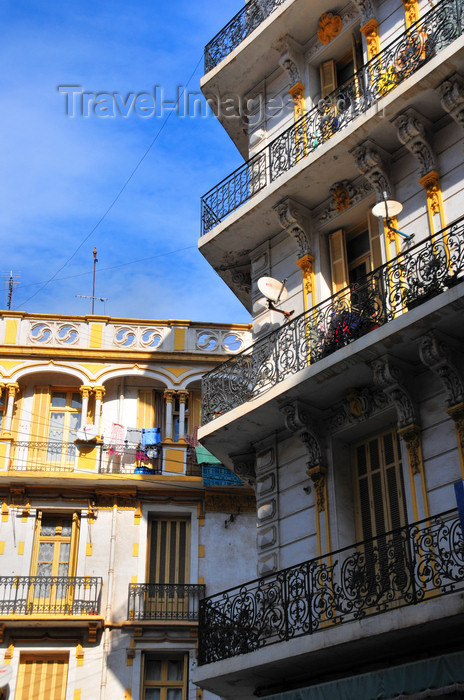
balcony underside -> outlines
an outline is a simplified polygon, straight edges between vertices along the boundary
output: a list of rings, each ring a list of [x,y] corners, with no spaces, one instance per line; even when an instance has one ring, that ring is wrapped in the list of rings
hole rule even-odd
[[[243,97],[256,87],[259,83],[275,71],[278,66],[278,54],[273,45],[291,28],[291,35],[298,43],[305,44],[309,38],[317,33],[319,17],[327,10],[327,3],[322,0],[313,0],[310,9],[306,0],[294,0],[286,3],[276,9],[247,37],[216,66],[205,75],[200,83],[202,91],[206,98],[214,102],[218,95],[231,95]],[[243,125],[239,118],[231,119],[218,115],[220,121],[244,158],[248,158],[248,137],[243,130]],[[340,12],[347,2],[335,0],[330,7],[331,12]]]
[[[231,280],[229,269],[232,261],[236,267],[249,265],[249,260],[243,251],[252,250],[277,234],[280,229],[277,215],[273,207],[285,197],[291,197],[310,209],[320,205],[328,198],[330,187],[336,182],[344,179],[351,181],[359,176],[351,150],[371,138],[388,156],[398,151],[400,146],[395,128],[390,119],[411,106],[433,123],[448,118],[441,107],[439,95],[433,90],[451,73],[464,70],[464,37],[460,37],[421,68],[403,83],[392,90],[365,113],[357,117],[343,129],[335,133],[330,139],[290,168],[232,212],[219,224],[201,238],[199,242],[199,250],[250,312],[252,304],[250,295]],[[336,228],[346,228],[357,223],[374,203],[374,195],[343,212],[336,220]]]
[[[363,336],[355,341],[297,372],[263,392],[257,398],[248,401],[217,417],[199,430],[199,437],[204,445],[227,466],[234,468],[229,454],[239,454],[250,449],[251,445],[283,428],[283,417],[279,407],[295,399],[310,405],[314,418],[323,421],[329,416],[334,405],[345,397],[349,390],[372,385],[373,381],[369,363],[386,354],[394,358],[407,369],[408,376],[412,377],[424,370],[419,358],[417,340],[431,329],[443,334],[450,346],[461,347],[464,340],[464,327],[462,320],[464,309],[464,282],[454,287]]]
[[[249,700],[298,687],[322,683],[334,678],[348,676],[404,663],[429,656],[433,656],[463,648],[462,631],[464,616],[462,612],[462,594],[457,593],[438,600],[432,600],[413,607],[390,611],[378,616],[327,630],[320,634],[282,642],[247,654],[199,667],[195,673],[194,680],[199,686],[223,697]]]

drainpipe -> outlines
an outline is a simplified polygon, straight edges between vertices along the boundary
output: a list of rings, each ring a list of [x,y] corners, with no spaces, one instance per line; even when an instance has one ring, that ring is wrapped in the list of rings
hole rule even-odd
[[[114,585],[114,566],[115,552],[116,530],[117,504],[113,504],[112,512],[111,533],[110,537],[109,556],[108,574],[107,581],[107,600],[105,614],[105,621],[111,622],[113,589]],[[100,700],[104,700],[105,696],[107,682],[108,662],[110,643],[110,631],[106,626],[103,635],[103,644],[102,667],[100,690]]]

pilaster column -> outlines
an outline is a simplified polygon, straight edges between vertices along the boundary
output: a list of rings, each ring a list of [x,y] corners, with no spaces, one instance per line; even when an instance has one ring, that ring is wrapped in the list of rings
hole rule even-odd
[[[431,331],[419,339],[419,353],[422,362],[438,376],[446,392],[447,413],[452,419],[454,423],[460,460],[461,475],[464,479],[464,383],[460,371],[452,361],[450,349],[439,338],[436,334]]]
[[[378,385],[392,401],[396,408],[398,423],[398,433],[405,443],[408,457],[409,472],[414,520],[418,520],[429,515],[422,448],[422,432],[419,424],[417,409],[413,400],[405,385],[403,374],[387,355],[373,362],[371,366],[373,372],[374,384]]]
[[[177,393],[179,397],[179,440],[183,440],[185,435],[185,405],[189,395],[189,392],[186,390],[179,390]]]
[[[437,222],[439,230],[445,227],[445,221],[439,174],[437,170],[437,161],[432,146],[427,138],[425,126],[416,111],[410,108],[391,121],[397,129],[398,139],[419,162],[420,174],[419,183],[425,190],[427,198],[427,206],[431,236],[435,233]],[[438,221],[434,218],[438,215]]]
[[[368,61],[375,57],[380,51],[380,47],[379,24],[377,20],[371,17],[360,29],[361,33],[365,36],[366,41]]]
[[[331,551],[331,543],[327,488],[327,472],[324,454],[319,434],[316,430],[314,423],[305,406],[298,402],[298,400],[279,408],[285,418],[285,424],[288,430],[294,434],[305,446],[307,453],[307,474],[311,479],[314,487],[316,516],[316,531],[319,557]]]
[[[418,0],[403,0],[403,4],[405,9],[405,17],[406,27],[409,28],[414,22],[418,21],[420,17],[419,10],[419,5]]]
[[[95,424],[98,430],[98,436],[100,436],[101,419],[102,405],[102,400],[106,392],[105,387],[103,386],[97,386],[92,389],[95,393]]]
[[[307,254],[297,260],[296,263],[300,268],[303,276],[304,307],[305,311],[317,305],[313,265],[314,261],[314,256]]]
[[[172,442],[173,438],[173,427],[172,423],[173,417],[173,404],[175,392],[172,390],[165,390],[163,395],[165,400],[166,414],[165,423],[166,421],[165,438],[165,442]]]
[[[82,398],[81,421],[81,429],[85,427],[87,423],[88,407],[90,394],[93,389],[89,386],[83,385],[80,387],[80,391]]]
[[[12,422],[14,410],[14,403],[16,394],[19,392],[19,383],[6,383],[6,394],[7,404],[5,417],[4,422],[3,437],[11,437],[11,432]]]

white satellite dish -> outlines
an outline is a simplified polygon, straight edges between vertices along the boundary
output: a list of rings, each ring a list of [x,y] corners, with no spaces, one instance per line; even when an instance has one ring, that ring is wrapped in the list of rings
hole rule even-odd
[[[258,288],[263,295],[269,300],[274,303],[276,303],[287,300],[288,292],[284,285],[285,279],[283,283],[276,279],[269,277],[261,277],[257,283]]]
[[[11,666],[4,664],[0,664],[0,689],[6,686],[12,678],[13,674],[13,670]]]
[[[98,427],[94,424],[90,424],[80,428],[77,432],[77,439],[81,441],[90,441],[96,438],[98,434]]]
[[[377,217],[390,218],[396,216],[403,210],[403,206],[400,202],[393,200],[385,200],[377,203],[372,209],[372,214]]]

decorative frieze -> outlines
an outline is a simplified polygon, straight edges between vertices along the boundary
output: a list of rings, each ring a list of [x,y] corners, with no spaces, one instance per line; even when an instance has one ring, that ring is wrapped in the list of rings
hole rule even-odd
[[[313,213],[313,218],[321,225],[329,223],[344,211],[360,202],[373,193],[373,187],[363,176],[353,181],[343,180],[333,184],[330,189],[331,198],[327,201]]]
[[[331,12],[321,14],[319,21],[319,28],[317,35],[320,42],[324,45],[326,45],[332,41],[340,32],[342,30],[343,24],[342,20],[340,16]]]
[[[333,433],[338,431],[350,425],[362,422],[366,420],[375,414],[386,409],[391,403],[390,397],[386,395],[383,390],[373,387],[353,388],[346,396],[344,401],[337,406],[335,412],[329,417],[329,430]]]

